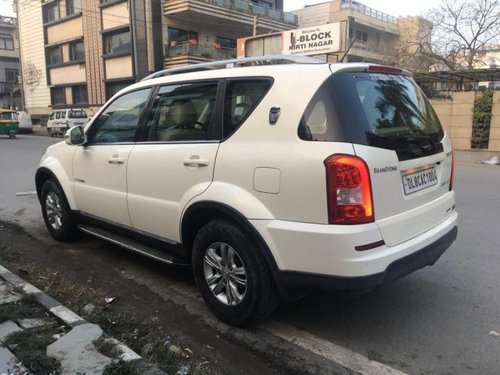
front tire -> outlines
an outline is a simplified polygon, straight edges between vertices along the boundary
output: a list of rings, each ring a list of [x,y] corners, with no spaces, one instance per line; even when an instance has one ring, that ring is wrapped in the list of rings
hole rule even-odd
[[[233,223],[225,220],[214,220],[205,225],[198,233],[194,241],[192,256],[194,277],[203,298],[211,310],[220,320],[235,326],[243,326],[254,320],[261,319],[271,314],[279,303],[279,293],[266,263],[258,248],[254,242],[246,233]]]
[[[77,232],[77,231],[68,202],[60,186],[53,180],[50,179],[43,184],[41,195],[41,205],[43,217],[48,230],[54,239],[65,242],[74,238]]]

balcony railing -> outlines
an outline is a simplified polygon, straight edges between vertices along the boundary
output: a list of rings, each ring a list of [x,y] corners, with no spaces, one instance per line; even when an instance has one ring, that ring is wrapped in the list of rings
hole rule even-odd
[[[183,56],[187,55],[204,57],[209,59],[220,60],[232,58],[236,58],[236,49],[224,48],[218,48],[214,45],[204,44],[194,44],[191,42],[171,43],[172,44],[166,46],[166,55],[170,57],[177,56]]]
[[[388,14],[382,12],[372,8],[364,5],[357,1],[353,0],[341,0],[341,9],[349,9],[355,12],[361,13],[385,22],[396,24],[397,22],[397,18]]]
[[[298,25],[298,19],[297,15],[290,13],[280,11],[280,10],[255,4],[247,0],[196,0],[195,3],[206,3],[207,5],[216,5],[225,8],[245,13],[254,16],[269,18],[269,19],[293,25]],[[171,5],[178,4],[180,0],[165,0],[165,10]]]
[[[4,24],[11,25],[15,26],[17,21],[18,20],[14,17],[0,16],[0,24]]]

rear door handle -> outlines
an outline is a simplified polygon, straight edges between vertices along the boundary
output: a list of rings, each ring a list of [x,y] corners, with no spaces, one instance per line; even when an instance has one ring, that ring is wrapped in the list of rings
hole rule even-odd
[[[186,166],[197,167],[205,167],[209,165],[209,160],[204,159],[200,159],[199,156],[195,155],[194,155],[187,158],[185,158],[183,162],[183,164]]]
[[[117,165],[122,164],[124,164],[124,159],[120,158],[110,158],[109,160],[108,158],[108,163],[111,164]]]

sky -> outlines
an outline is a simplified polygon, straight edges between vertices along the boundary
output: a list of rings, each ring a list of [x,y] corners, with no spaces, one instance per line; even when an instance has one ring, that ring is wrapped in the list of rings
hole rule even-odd
[[[419,15],[437,6],[441,2],[438,0],[412,0],[414,1],[406,0],[357,0],[361,3],[375,9],[394,16],[400,16]],[[284,7],[286,11],[288,11],[303,8],[305,4],[310,5],[325,2],[325,0],[284,0]]]
[[[440,1],[438,0],[415,0],[411,1],[409,0],[358,0],[362,3],[375,9],[389,14],[395,16],[419,15],[438,5]],[[326,0],[284,0],[284,7],[286,11],[302,8],[306,4],[310,5],[323,2]],[[0,14],[6,16],[14,16],[12,9],[12,0],[0,0]]]

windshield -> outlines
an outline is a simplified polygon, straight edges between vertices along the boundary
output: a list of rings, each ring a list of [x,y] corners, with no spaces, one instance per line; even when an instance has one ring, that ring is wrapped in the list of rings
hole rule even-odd
[[[410,77],[400,75],[359,72],[346,72],[333,75],[322,85],[309,104],[302,118],[298,133],[301,139],[312,141],[324,141],[347,142],[393,150],[397,152],[399,160],[406,160],[434,154],[442,151],[441,141],[444,134],[436,114],[419,88]]]
[[[85,111],[83,110],[70,110],[68,114],[68,118],[73,118],[71,119],[78,118],[87,118],[87,115]]]

